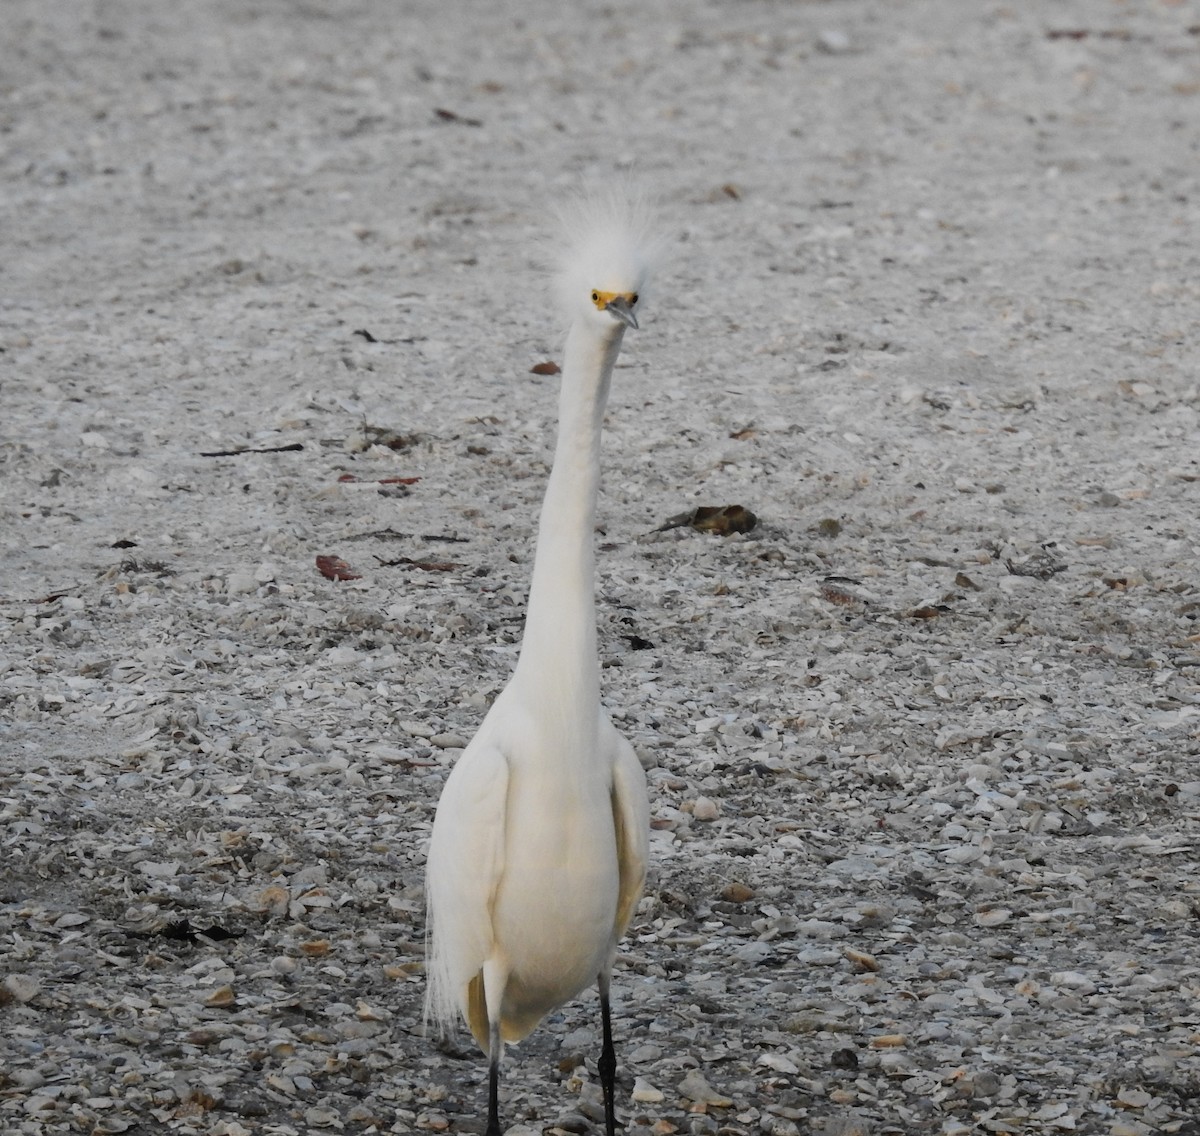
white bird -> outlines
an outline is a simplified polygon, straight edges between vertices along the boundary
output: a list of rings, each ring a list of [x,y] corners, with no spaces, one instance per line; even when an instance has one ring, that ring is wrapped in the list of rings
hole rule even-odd
[[[523,640],[515,671],[446,780],[434,821],[426,875],[428,926],[426,1021],[447,1030],[461,1015],[489,1060],[488,1136],[502,1136],[498,1115],[498,1074],[504,1043],[520,1041],[548,1014],[592,984],[599,987],[603,1041],[598,1067],[603,1088],[607,1136],[614,1134],[615,1053],[612,1040],[609,987],[616,951],[644,887],[649,829],[646,778],[630,744],[618,733],[600,702],[594,583],[594,531],[602,424],[612,373],[627,327],[636,329],[652,246],[643,213],[631,200],[619,196],[583,205],[557,281],[570,321],[561,376],[559,435],[541,514]]]

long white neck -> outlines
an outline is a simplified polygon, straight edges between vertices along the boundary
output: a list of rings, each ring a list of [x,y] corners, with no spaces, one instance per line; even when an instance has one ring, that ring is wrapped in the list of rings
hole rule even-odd
[[[599,704],[599,675],[594,594],[594,522],[599,481],[602,424],[613,368],[622,343],[623,327],[604,337],[580,319],[574,323],[568,335],[561,381],[559,430],[552,468],[542,508],[523,641],[512,685],[527,698],[536,699],[540,709],[563,721],[578,720],[578,712],[586,706]]]

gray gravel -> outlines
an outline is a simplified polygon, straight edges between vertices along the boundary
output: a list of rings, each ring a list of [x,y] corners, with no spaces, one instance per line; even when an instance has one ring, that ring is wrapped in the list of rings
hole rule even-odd
[[[960,0],[552,5],[189,0],[170,6],[6,0],[0,59],[0,637],[0,1131],[17,1136],[69,1133],[481,1132],[484,1064],[465,1042],[438,1049],[421,1033],[424,844],[442,780],[513,664],[554,423],[556,378],[529,373],[560,350],[531,247],[565,188],[634,166],[664,200],[670,258],[616,377],[606,440],[599,588],[606,702],[648,765],[654,818],[652,877],[616,975],[623,1108],[632,1134],[1200,1133],[1200,692],[1198,307],[1200,9],[1188,2],[963,4]],[[506,1063],[504,1113],[526,1133],[595,1131],[595,996],[552,1018]],[[697,506],[736,503],[760,516],[754,532],[725,538],[660,524]],[[340,556],[355,580],[326,579],[315,557]]]

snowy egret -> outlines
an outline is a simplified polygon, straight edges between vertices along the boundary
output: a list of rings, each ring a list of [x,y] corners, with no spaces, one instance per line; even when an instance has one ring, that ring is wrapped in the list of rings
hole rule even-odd
[[[446,780],[433,825],[426,880],[429,921],[426,1019],[444,1029],[463,1017],[489,1061],[488,1136],[499,1136],[498,1077],[504,1042],[520,1041],[546,1015],[596,981],[599,989],[603,1041],[598,1066],[604,1097],[607,1135],[614,1134],[615,1055],[611,1027],[609,985],[616,950],[645,884],[649,808],[644,773],[629,743],[620,736],[600,703],[594,587],[594,531],[602,423],[614,365],[627,328],[635,328],[648,270],[649,230],[637,205],[621,196],[582,206],[556,283],[570,319],[561,378],[558,439],[540,518],[523,640],[514,673]]]

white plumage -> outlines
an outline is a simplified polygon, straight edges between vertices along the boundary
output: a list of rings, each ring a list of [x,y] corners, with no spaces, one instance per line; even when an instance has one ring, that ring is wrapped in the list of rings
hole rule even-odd
[[[604,1044],[599,1064],[609,1136],[614,1132],[614,1059],[607,988],[616,950],[644,886],[648,837],[648,807],[644,774],[628,742],[619,735],[600,703],[594,596],[594,528],[602,421],[614,364],[627,326],[635,329],[649,270],[650,235],[644,212],[625,194],[584,202],[569,218],[571,233],[555,284],[570,320],[561,379],[559,434],[540,521],[524,636],[515,672],[447,779],[434,821],[426,879],[429,925],[426,1018],[444,1028],[462,1016],[490,1060],[488,1136],[500,1136],[496,1083],[504,1042],[524,1038],[545,1015],[596,981],[600,990]]]

